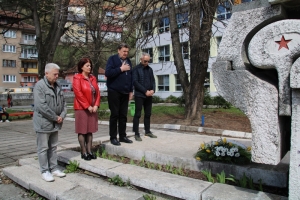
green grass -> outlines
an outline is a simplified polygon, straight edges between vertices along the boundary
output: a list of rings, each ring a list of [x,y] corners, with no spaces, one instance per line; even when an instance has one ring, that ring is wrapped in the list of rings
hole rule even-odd
[[[176,106],[153,106],[152,109],[152,115],[161,116],[167,115],[172,116],[184,115],[184,107]],[[227,113],[238,116],[245,116],[245,114],[237,108],[233,107],[232,107],[228,109],[218,108],[204,108],[202,111],[203,115],[215,112],[222,112]],[[104,103],[101,103],[99,110],[109,110],[107,102],[102,102]],[[70,108],[68,108],[68,113],[74,113],[74,110]],[[130,107],[128,110],[128,117],[131,117],[130,112]],[[104,119],[108,119],[109,117],[109,115],[104,118]],[[143,116],[143,112],[142,110],[142,114]]]

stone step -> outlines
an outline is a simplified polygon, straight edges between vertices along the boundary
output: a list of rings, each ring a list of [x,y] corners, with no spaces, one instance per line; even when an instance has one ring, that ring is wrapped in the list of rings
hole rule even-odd
[[[162,131],[157,132],[158,138],[154,139],[141,135],[143,142],[138,142],[134,141],[132,144],[121,143],[121,146],[116,146],[109,143],[103,143],[104,147],[108,154],[122,156],[136,160],[142,160],[143,157],[146,161],[158,164],[165,165],[169,164],[176,167],[179,167],[195,171],[210,169],[213,174],[219,173],[223,170],[227,175],[232,174],[237,179],[243,178],[244,174],[248,177],[252,177],[254,183],[258,184],[261,179],[265,185],[284,188],[288,186],[289,154],[276,166],[252,163],[247,165],[238,165],[216,162],[212,162],[206,161],[202,162],[198,161],[193,157],[202,142],[218,141],[219,137],[193,134],[187,134]],[[250,140],[235,138],[228,138],[228,141],[232,140],[250,147]]]
[[[118,175],[125,181],[129,180],[131,184],[140,187],[160,193],[168,195],[174,197],[184,199],[201,199],[201,195],[212,183],[200,180],[185,177],[154,170],[149,169],[127,164],[125,164],[101,158],[97,158],[96,160],[88,161],[81,159],[79,152],[71,151],[63,151],[58,153],[58,160],[62,162],[67,163],[75,160],[80,163],[79,166],[81,168],[103,176],[106,176],[112,178]]]
[[[256,199],[265,200],[275,199],[278,200],[286,200],[289,198],[258,191],[251,190],[224,184],[213,183],[190,178],[149,169],[133,165],[119,163],[117,162],[105,159],[97,158],[97,160],[87,161],[81,160],[79,152],[69,151],[64,151],[59,153],[58,159],[62,162],[69,163],[67,162],[75,160],[80,163],[80,168],[111,178],[119,175],[124,181],[129,180],[133,185],[181,199],[204,200],[258,200]]]
[[[68,173],[66,177],[60,178],[55,177],[55,182],[47,182],[43,180],[39,171],[39,167],[37,159],[32,158],[28,158],[19,160],[19,164],[23,166],[17,166],[7,167],[3,169],[3,173],[15,182],[28,190],[32,190],[44,197],[51,200],[71,200],[93,199],[114,200],[142,200],[145,193],[137,190],[131,189],[124,187],[119,187],[111,184],[107,181],[93,176],[89,176],[85,174],[75,173]]]

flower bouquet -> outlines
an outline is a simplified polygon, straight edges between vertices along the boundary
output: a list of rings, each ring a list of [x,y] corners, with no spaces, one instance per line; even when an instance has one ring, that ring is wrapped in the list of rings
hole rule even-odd
[[[216,161],[228,163],[241,164],[247,164],[251,162],[251,147],[246,148],[246,147],[233,141],[231,142],[227,141],[226,138],[220,139],[214,142],[213,141],[209,144],[210,143],[203,143],[201,144],[199,149],[195,155],[195,158],[200,161],[200,160],[207,161]]]

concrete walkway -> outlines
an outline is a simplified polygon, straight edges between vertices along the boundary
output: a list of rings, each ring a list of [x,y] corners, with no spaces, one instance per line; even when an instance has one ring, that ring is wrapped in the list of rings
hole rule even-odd
[[[25,120],[0,124],[0,166],[8,166],[3,169],[4,174],[23,187],[34,191],[49,199],[143,199],[145,192],[128,188],[114,188],[101,179],[80,174],[68,174],[66,178],[58,179],[54,183],[48,183],[42,180],[38,168],[38,162],[36,158],[36,142],[31,120]],[[166,199],[178,198],[187,199],[288,199],[283,197],[221,184],[213,184],[203,181],[139,167],[98,158],[97,160],[89,161],[85,161],[80,158],[79,152],[69,151],[68,149],[79,146],[77,136],[74,132],[74,122],[70,121],[65,121],[63,128],[59,134],[59,160],[66,163],[70,160],[77,160],[80,164],[80,168],[105,177],[112,177],[119,175],[124,180],[130,179],[131,184],[163,195],[157,198]],[[118,147],[114,146],[107,142],[109,139],[107,122],[100,122],[98,132],[94,134],[94,143],[104,143],[107,151],[111,154],[115,154],[128,157],[134,159],[140,159],[144,156],[147,161],[164,164],[168,163],[175,166],[179,166],[195,170],[199,170],[199,163],[196,162],[193,156],[201,143],[219,139],[219,136],[213,136],[201,135],[184,131],[180,131],[180,127],[175,130],[170,130],[172,125],[163,125],[169,129],[153,129],[153,132],[159,137],[156,139],[142,137],[143,141],[139,142],[134,141],[132,145],[123,143]],[[249,146],[251,142],[249,139],[244,139],[234,138],[234,140]],[[20,166],[13,166],[19,158],[24,158],[19,161]],[[133,134],[129,126],[127,132],[129,136]],[[256,171],[262,173],[266,173],[261,169]]]

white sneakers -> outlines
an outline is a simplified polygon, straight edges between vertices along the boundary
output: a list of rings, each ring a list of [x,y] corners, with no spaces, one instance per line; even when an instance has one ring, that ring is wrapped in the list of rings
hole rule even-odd
[[[67,175],[59,170],[55,170],[57,171],[52,172],[52,175],[58,177],[64,177]]]
[[[55,180],[53,176],[60,177],[64,177],[67,175],[59,170],[55,170],[55,171],[51,173],[48,171],[47,171],[43,173],[42,172],[42,177],[45,181],[50,182],[54,181]]]
[[[4,121],[7,122],[11,122],[8,120]]]
[[[54,181],[54,179],[52,175],[49,171],[45,171],[47,172],[42,173],[42,177],[45,181],[50,182]]]

